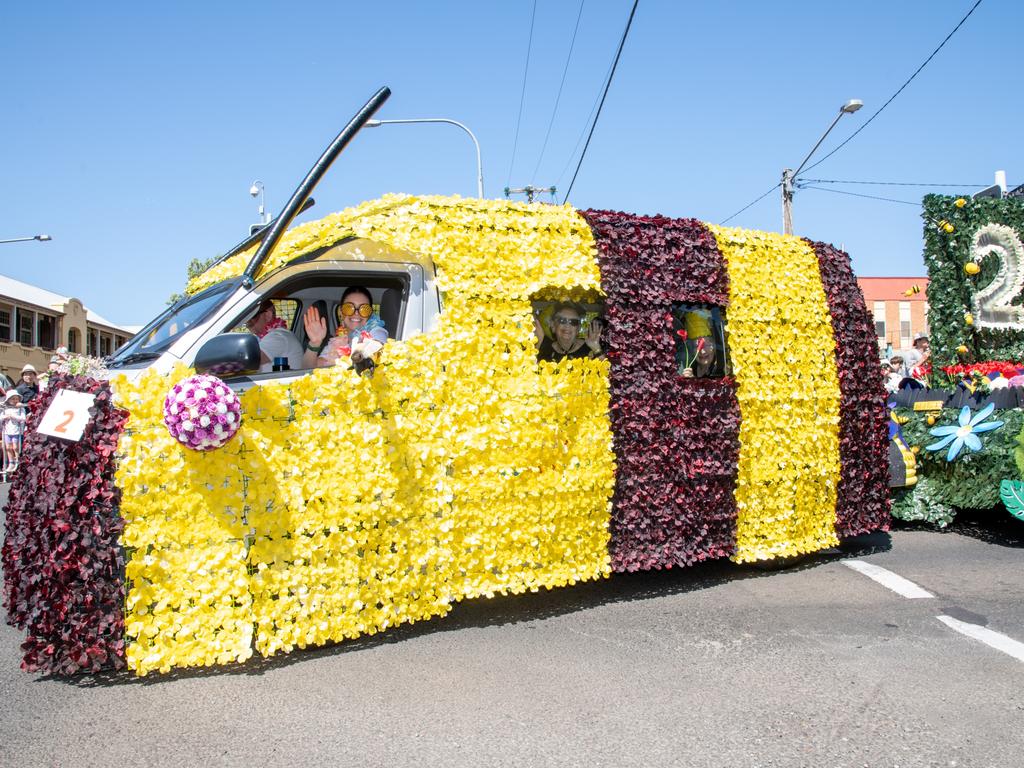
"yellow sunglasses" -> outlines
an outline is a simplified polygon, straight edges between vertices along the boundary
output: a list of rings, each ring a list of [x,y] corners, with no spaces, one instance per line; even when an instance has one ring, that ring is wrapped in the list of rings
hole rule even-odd
[[[373,311],[372,305],[368,304],[362,304],[357,306],[351,302],[345,302],[341,304],[341,314],[345,317],[350,317],[357,313],[363,318],[368,318],[372,315]]]

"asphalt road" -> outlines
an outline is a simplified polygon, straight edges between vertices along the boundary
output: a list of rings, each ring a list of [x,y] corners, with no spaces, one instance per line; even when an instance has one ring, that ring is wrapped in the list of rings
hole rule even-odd
[[[936,617],[947,616],[1024,641],[1024,523],[1001,519],[997,524],[968,522],[945,534],[916,527],[864,538],[856,547],[819,555],[776,573],[718,562],[679,571],[628,575],[548,593],[464,603],[448,616],[371,638],[211,671],[72,679],[43,678],[20,671],[19,632],[0,624],[0,765],[5,766],[393,766],[1021,766],[1024,713],[1024,662],[953,630]],[[935,597],[909,600],[845,565],[853,559],[875,564],[916,583]]]

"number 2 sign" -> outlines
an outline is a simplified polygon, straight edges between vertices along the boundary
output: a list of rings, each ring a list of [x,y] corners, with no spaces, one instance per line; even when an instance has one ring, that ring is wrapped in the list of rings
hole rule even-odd
[[[95,395],[69,390],[61,390],[56,395],[42,417],[37,431],[42,434],[73,441],[80,440],[86,426],[91,418],[89,410],[94,404]]]

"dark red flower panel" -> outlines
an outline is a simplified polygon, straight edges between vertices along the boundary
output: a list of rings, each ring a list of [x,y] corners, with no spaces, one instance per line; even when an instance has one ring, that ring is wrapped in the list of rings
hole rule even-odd
[[[56,376],[32,403],[20,465],[14,475],[5,512],[5,536],[2,548],[5,604],[9,623],[26,631],[22,666],[29,671],[63,674],[124,667],[124,556],[118,540],[124,525],[119,515],[120,492],[115,485],[115,451],[127,414],[113,406],[109,384],[84,377]],[[66,389],[95,394],[95,411],[80,441],[72,442],[44,436],[35,430],[57,391]]]
[[[888,530],[890,519],[889,509],[887,417],[884,386],[879,370],[879,353],[873,324],[851,267],[849,255],[830,245],[807,240],[818,256],[820,272],[832,321],[841,398],[840,403],[839,447],[841,466],[837,497],[837,536],[849,537],[875,530]]]
[[[611,422],[617,465],[609,547],[614,571],[630,571],[673,567],[730,555],[735,551],[736,509],[734,491],[737,471],[740,412],[731,378],[683,379],[678,372],[672,305],[683,302],[726,308],[728,296],[727,266],[712,234],[698,220],[640,216],[604,211],[584,211],[594,234],[607,306],[611,394]]]

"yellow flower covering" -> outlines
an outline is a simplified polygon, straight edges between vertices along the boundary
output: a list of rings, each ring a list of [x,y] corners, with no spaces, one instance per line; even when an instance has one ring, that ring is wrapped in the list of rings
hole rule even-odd
[[[128,550],[127,661],[136,673],[246,659],[252,645],[263,655],[365,634],[446,612],[451,602],[466,597],[560,586],[609,574],[608,530],[614,466],[608,417],[608,363],[588,360],[556,365],[536,362],[530,299],[537,294],[578,297],[600,291],[591,231],[570,207],[491,201],[391,196],[295,229],[286,239],[291,256],[353,234],[417,253],[433,261],[445,294],[445,308],[435,331],[386,346],[374,378],[362,378],[343,368],[320,369],[291,383],[264,383],[241,395],[243,419],[238,435],[223,449],[199,455],[175,443],[162,424],[162,402],[171,384],[189,374],[182,369],[167,377],[151,373],[135,383],[117,382],[118,404],[132,413],[119,447],[124,543]],[[238,256],[199,278],[192,291],[245,267]],[[283,263],[284,254],[264,267],[265,274]]]
[[[805,242],[795,237],[709,225],[727,262],[729,275],[728,338],[741,414],[739,471],[735,493],[737,507],[736,562],[745,562],[802,554],[838,544],[835,531],[837,490],[840,468],[838,435],[840,394],[831,321],[816,254]]]
[[[351,209],[326,216],[321,219],[296,226],[284,234],[274,250],[261,267],[257,278],[265,276],[279,267],[317,247],[328,246],[352,235],[346,227]],[[257,243],[191,279],[186,286],[186,293],[194,294],[225,279],[241,275],[259,247]],[[364,208],[382,204],[383,198],[381,202],[364,204]]]

